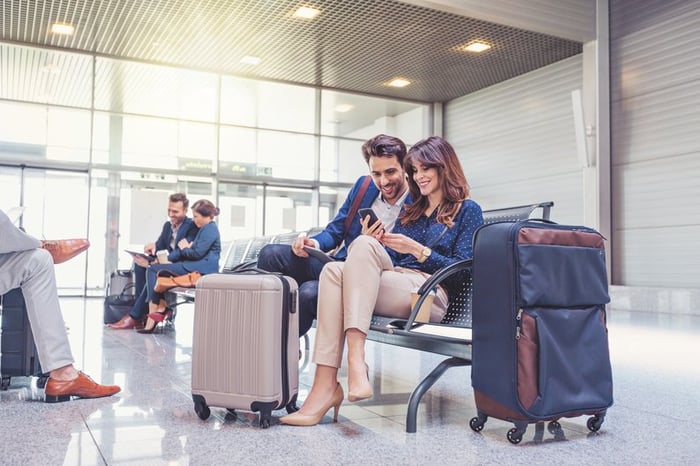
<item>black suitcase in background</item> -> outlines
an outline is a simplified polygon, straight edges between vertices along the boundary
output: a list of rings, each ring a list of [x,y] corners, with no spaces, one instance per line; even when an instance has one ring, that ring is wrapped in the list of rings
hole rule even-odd
[[[110,278],[106,292],[106,296],[124,294],[134,294],[134,288],[128,286],[134,284],[134,274],[132,269],[119,269],[111,272]]]
[[[118,270],[112,272],[107,289],[104,304],[103,320],[104,324],[116,323],[130,311],[136,299],[134,283],[134,275],[131,269]]]
[[[555,435],[560,431],[559,418],[590,415],[586,426],[592,431],[600,429],[608,407],[612,405],[612,375],[607,334],[605,305],[609,300],[603,237],[596,230],[582,226],[571,226],[533,221],[495,223],[483,226],[474,234],[473,295],[473,323],[472,382],[478,415],[469,422],[473,430],[480,431],[489,416],[515,423],[506,436],[511,443],[520,443],[529,423],[551,421],[547,429]]]
[[[0,342],[0,371],[2,378],[1,389],[6,390],[10,387],[11,377],[24,376],[40,376],[38,386],[42,388],[47,378],[42,373],[33,336],[27,315],[25,302],[20,288],[9,291],[2,298],[2,308]]]

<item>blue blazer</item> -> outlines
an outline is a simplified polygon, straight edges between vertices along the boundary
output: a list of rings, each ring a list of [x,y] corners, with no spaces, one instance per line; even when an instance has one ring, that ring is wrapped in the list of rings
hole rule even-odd
[[[172,226],[170,220],[164,223],[161,233],[155,243],[156,245],[156,251],[163,250],[169,250],[168,260],[171,262],[176,262],[177,260],[173,254],[174,250],[178,250],[177,243],[184,238],[191,242],[196,236],[198,232],[198,229],[191,218],[186,217],[178,230],[175,241],[175,247],[174,249],[170,247],[170,241],[172,234]]]
[[[192,248],[177,249],[170,254],[175,259],[170,262],[178,262],[188,272],[197,271],[203,274],[218,272],[221,249],[220,233],[217,224],[212,221],[199,230],[193,241]]]
[[[335,253],[335,257],[339,259],[345,259],[347,256],[347,249],[354,239],[361,235],[362,227],[357,214],[351,223],[346,237],[343,243],[343,235],[345,220],[362,184],[364,180],[365,176],[361,176],[355,183],[337,214],[324,230],[311,238],[317,240],[322,251],[329,251],[341,245],[342,242],[343,247]],[[358,208],[369,208],[380,193],[374,182],[370,182],[367,190],[360,202]],[[410,193],[406,199],[405,203],[411,203]]]

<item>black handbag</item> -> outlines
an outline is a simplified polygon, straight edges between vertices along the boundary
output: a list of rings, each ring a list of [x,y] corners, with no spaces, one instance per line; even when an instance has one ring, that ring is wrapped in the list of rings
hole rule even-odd
[[[103,315],[104,324],[108,324],[117,322],[129,312],[133,306],[136,300],[136,296],[133,292],[134,284],[130,283],[123,288],[120,294],[110,295],[105,298],[104,305],[104,317]]]

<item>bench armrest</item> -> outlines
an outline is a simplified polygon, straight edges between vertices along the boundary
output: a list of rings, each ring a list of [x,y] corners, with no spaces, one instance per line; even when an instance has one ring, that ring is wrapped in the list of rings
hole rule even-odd
[[[454,263],[439,270],[435,273],[421,286],[417,292],[419,296],[406,323],[405,330],[410,331],[412,328],[414,321],[423,302],[431,291],[432,291],[446,279],[458,273],[466,271],[471,272],[473,261],[472,259],[466,259]]]

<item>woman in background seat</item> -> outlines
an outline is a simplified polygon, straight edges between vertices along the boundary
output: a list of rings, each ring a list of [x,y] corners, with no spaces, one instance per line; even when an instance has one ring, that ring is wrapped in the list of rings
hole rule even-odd
[[[373,394],[369,378],[369,369],[365,361],[365,342],[373,313],[404,319],[411,313],[410,299],[411,291],[420,286],[436,271],[455,262],[472,257],[472,235],[483,222],[481,207],[469,198],[469,187],[456,153],[447,141],[438,137],[431,137],[414,144],[404,160],[404,167],[409,179],[409,190],[414,203],[404,206],[392,233],[385,233],[379,221],[368,226],[368,217],[362,220],[362,234],[352,242],[346,261],[328,263],[320,274],[316,341],[313,359],[317,365],[313,385],[301,409],[280,419],[283,424],[306,426],[318,424],[327,411],[333,408],[335,422],[344,394],[337,377],[342,358],[344,343],[347,339],[348,387],[348,400],[352,402],[370,398]],[[440,321],[446,312],[450,290],[457,284],[447,282],[447,291],[441,287],[433,301],[431,321]]]
[[[145,326],[139,333],[152,333],[159,322],[163,321],[172,311],[165,307],[162,293],[157,293],[154,289],[159,271],[165,270],[174,275],[182,275],[196,271],[203,275],[218,272],[218,267],[221,250],[220,232],[214,219],[219,213],[219,209],[211,202],[205,199],[196,201],[192,206],[193,220],[199,230],[194,240],[190,242],[184,237],[178,244],[178,249],[172,254],[176,254],[175,263],[157,264],[149,266],[146,273],[146,288],[148,292],[149,309],[148,320]]]

